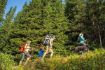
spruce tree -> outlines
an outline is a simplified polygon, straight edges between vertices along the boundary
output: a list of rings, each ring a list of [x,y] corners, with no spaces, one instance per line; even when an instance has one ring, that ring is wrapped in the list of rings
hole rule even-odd
[[[79,31],[81,31],[85,32],[86,35],[85,35],[88,40],[88,41],[90,44],[98,46],[98,45],[102,47],[104,44],[104,38],[105,40],[104,35],[104,31],[105,29],[103,28],[104,24],[104,13],[105,15],[104,10],[104,8],[105,4],[104,6],[105,1],[103,0],[66,0],[66,3],[65,14],[67,17],[69,21],[70,25],[70,32],[71,34],[69,38],[74,42],[74,40],[76,41],[75,37],[76,38],[77,38],[75,33]]]
[[[86,4],[85,6],[84,0],[66,0],[65,14],[69,22],[69,32],[68,30],[69,38],[70,42],[68,42],[72,44],[78,41],[77,40],[78,33],[82,31],[83,33],[85,29],[83,27],[85,14],[85,10]]]
[[[1,22],[3,18],[2,18],[4,13],[4,9],[6,5],[7,1],[8,0],[0,0],[0,22]]]
[[[15,29],[12,36],[15,37],[11,40],[18,45],[23,41],[30,40],[31,40],[33,45],[39,42],[41,39],[43,35],[42,36],[43,25],[41,21],[42,21],[41,18],[41,9],[42,11],[41,4],[42,4],[41,0],[32,0],[32,1],[29,5],[25,4],[22,11],[18,13],[16,18],[15,19],[15,24],[16,22]]]
[[[15,28],[13,34],[10,36],[14,37],[12,39],[12,43],[14,43],[17,47],[22,41],[27,40],[31,40],[32,42],[32,46],[34,46],[40,43],[43,43],[44,38],[46,34],[51,33],[49,34],[54,34],[56,37],[56,41],[55,39],[54,46],[57,48],[64,48],[64,45],[67,40],[67,35],[65,33],[68,27],[67,21],[64,14],[64,8],[60,0],[32,0],[32,1],[29,5],[25,4],[22,11],[19,13],[15,19]]]
[[[44,26],[45,28],[44,31],[45,29],[47,33],[51,33],[55,35],[56,37],[55,43],[55,47],[59,49],[63,49],[66,47],[63,47],[66,42],[67,42],[68,38],[66,34],[65,34],[68,28],[68,26],[66,18],[64,14],[64,6],[60,0],[50,0],[48,4],[48,6],[46,6],[46,9],[45,7],[47,15],[45,17],[45,25]]]
[[[105,1],[104,0],[100,2],[99,13],[100,13],[99,20],[100,21],[99,24],[100,30],[102,41],[102,46],[105,46],[105,9],[104,11],[105,7]]]
[[[6,15],[6,19],[5,19],[3,23],[2,21],[2,26],[0,28],[0,51],[7,53],[8,52],[13,52],[11,51],[13,47],[10,46],[11,42],[10,41],[11,37],[10,37],[12,29],[11,31],[11,29],[13,26],[13,20],[14,14],[16,10],[16,7],[14,8],[11,7],[9,11]]]
[[[100,18],[103,13],[100,13],[105,11],[101,9],[103,8],[101,7],[104,7],[103,2],[103,1],[98,0],[100,1],[96,0],[88,0],[86,3],[86,16],[84,25],[86,29],[85,29],[88,34],[89,34],[88,37],[91,41],[89,41],[93,44],[96,44],[96,47],[98,44],[101,48],[102,46],[102,31],[101,27],[102,25],[100,24],[104,24],[101,22],[104,20],[100,20]],[[90,29],[92,30],[89,30]]]

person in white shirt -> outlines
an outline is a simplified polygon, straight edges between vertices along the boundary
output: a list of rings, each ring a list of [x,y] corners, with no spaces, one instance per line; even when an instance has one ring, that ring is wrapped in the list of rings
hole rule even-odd
[[[22,58],[19,64],[19,65],[22,64],[22,63],[25,58],[26,55],[26,61],[24,65],[26,65],[28,61],[31,57],[31,54],[30,56],[29,52],[31,48],[30,45],[31,41],[27,41],[24,46],[24,52],[22,54]]]
[[[54,51],[53,53],[53,49],[52,45],[53,47],[53,42],[55,38],[55,36],[54,35],[50,36],[51,35],[46,35],[45,39],[45,43],[44,41],[46,48],[46,50],[44,54],[43,55],[43,59],[48,53],[52,53],[50,54],[50,58],[52,58]]]

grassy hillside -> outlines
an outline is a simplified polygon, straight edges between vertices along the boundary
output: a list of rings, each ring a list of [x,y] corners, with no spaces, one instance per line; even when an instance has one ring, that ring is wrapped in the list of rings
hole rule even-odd
[[[52,58],[51,59],[47,58],[46,58],[44,62],[40,62],[40,61],[36,59],[32,61],[31,61],[25,66],[20,66],[14,69],[17,70],[105,70],[105,50],[103,49],[98,49],[94,51],[90,51],[81,55],[73,54],[67,57],[63,57],[63,56],[56,55]]]

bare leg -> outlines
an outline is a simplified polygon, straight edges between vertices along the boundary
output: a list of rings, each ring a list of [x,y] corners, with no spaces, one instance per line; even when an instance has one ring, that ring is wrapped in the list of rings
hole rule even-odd
[[[25,64],[23,65],[26,65],[30,58],[31,57],[27,58]]]
[[[54,53],[52,48],[50,48],[50,53],[51,51],[50,58],[52,58],[53,54]]]
[[[26,54],[27,58],[25,64],[24,64],[25,66],[31,57],[31,55],[27,52]]]
[[[19,65],[21,65],[25,57],[25,53],[22,53],[22,58],[19,63]]]
[[[22,59],[19,63],[20,66],[22,63]]]
[[[44,53],[42,58],[44,59],[44,58],[48,52],[48,46],[46,46],[46,50],[45,53]]]
[[[53,55],[53,48],[52,50],[53,40],[55,39],[51,39],[50,42],[49,52],[51,53],[50,56],[51,59]]]

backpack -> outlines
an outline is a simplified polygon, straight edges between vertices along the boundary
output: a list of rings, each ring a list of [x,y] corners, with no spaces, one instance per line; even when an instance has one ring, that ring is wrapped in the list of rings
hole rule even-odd
[[[44,53],[44,50],[42,49],[41,48],[38,54],[38,57],[42,57]]]
[[[25,49],[25,45],[27,44],[24,43],[20,45],[22,46],[19,47],[19,52],[22,53],[23,53]]]
[[[46,47],[49,43],[49,39],[45,39],[43,43]]]

